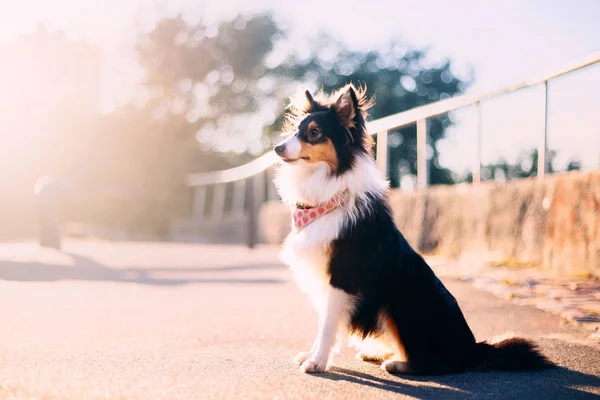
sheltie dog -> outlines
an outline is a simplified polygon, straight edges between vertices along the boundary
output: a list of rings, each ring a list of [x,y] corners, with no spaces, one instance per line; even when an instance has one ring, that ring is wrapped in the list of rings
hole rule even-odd
[[[303,372],[323,372],[331,365],[334,346],[345,337],[358,338],[359,358],[368,361],[382,361],[381,368],[391,373],[422,374],[427,375],[451,373],[473,370],[522,370],[548,367],[552,365],[529,340],[513,337],[493,343],[483,342],[477,343],[455,299],[436,276],[422,257],[413,249],[395,226],[387,199],[388,185],[377,170],[372,154],[373,142],[366,129],[365,117],[372,103],[365,95],[366,89],[347,85],[330,96],[320,94],[314,97],[309,92],[292,102],[287,117],[287,129],[293,133],[273,149],[281,160],[278,166],[275,181],[282,199],[290,207],[292,214],[292,230],[284,243],[281,258],[293,271],[300,289],[307,294],[317,311],[319,319],[318,333],[310,350],[298,354],[295,359]]]

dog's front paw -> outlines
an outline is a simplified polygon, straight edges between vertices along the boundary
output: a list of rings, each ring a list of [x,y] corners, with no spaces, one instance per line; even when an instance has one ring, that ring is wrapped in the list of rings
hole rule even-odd
[[[309,359],[305,361],[304,361],[301,366],[300,368],[302,372],[307,373],[315,373],[324,372],[327,368],[327,361],[322,361],[313,359]]]
[[[294,358],[294,362],[297,364],[301,364],[312,357],[312,352],[308,351],[304,352],[301,352],[297,354]]]

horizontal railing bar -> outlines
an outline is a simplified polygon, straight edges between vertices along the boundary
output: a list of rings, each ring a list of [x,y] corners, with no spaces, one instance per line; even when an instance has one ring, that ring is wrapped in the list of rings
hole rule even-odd
[[[600,62],[600,50],[599,50],[550,73],[537,75],[523,82],[490,92],[479,94],[463,95],[443,100],[368,122],[367,127],[370,134],[393,129],[415,123],[419,120],[443,114],[450,111],[474,104],[487,99],[499,96],[544,83],[549,80]],[[247,178],[265,170],[276,162],[277,157],[273,152],[269,152],[244,165],[226,170],[202,173],[189,174],[186,183],[190,186],[196,186],[231,182]]]
[[[483,100],[499,96],[540,84],[557,77],[586,67],[594,64],[600,61],[600,50],[574,62],[565,67],[542,75],[535,76],[523,82],[490,92],[482,94],[475,94],[458,96],[419,107],[372,121],[368,125],[369,132],[376,132],[398,128],[410,124],[414,123],[418,120],[435,116],[440,115],[453,110],[472,105]]]
[[[187,179],[187,184],[190,186],[206,185],[220,183],[226,183],[248,178],[264,170],[275,163],[278,157],[271,151],[246,164],[231,169],[211,172],[190,174]]]

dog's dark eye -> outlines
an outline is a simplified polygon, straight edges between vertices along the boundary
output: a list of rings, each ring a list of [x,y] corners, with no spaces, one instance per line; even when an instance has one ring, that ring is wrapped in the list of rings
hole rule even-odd
[[[310,130],[310,136],[314,138],[318,136],[319,134],[319,130],[315,128],[314,128]]]

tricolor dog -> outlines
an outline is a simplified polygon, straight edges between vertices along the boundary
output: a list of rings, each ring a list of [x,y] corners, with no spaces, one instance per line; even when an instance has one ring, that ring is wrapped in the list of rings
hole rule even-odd
[[[348,336],[357,340],[359,350],[358,357],[364,360],[380,360],[382,368],[390,373],[429,374],[453,373],[472,370],[518,370],[548,367],[552,364],[526,339],[513,337],[493,343],[483,342],[477,343],[455,299],[433,272],[424,259],[409,244],[395,226],[387,199],[388,185],[375,166],[372,154],[372,140],[366,131],[365,117],[371,102],[365,97],[365,90],[348,85],[330,96],[321,95],[313,97],[309,92],[292,102],[287,118],[290,135],[273,149],[281,160],[276,177],[276,184],[283,201],[290,207],[292,215],[292,229],[283,246],[281,257],[291,268],[301,290],[307,294],[319,315],[318,333],[311,348],[298,354],[295,359],[303,372],[322,372],[331,365],[333,349],[338,341]]]

